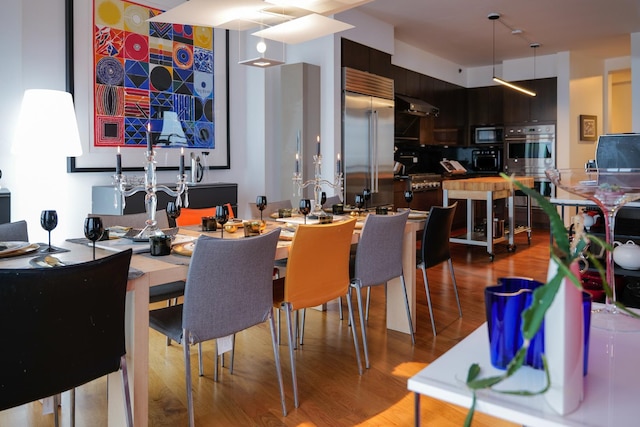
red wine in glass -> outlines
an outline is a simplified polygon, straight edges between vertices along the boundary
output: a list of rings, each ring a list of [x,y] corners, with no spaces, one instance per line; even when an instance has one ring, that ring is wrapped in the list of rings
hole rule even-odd
[[[225,237],[224,236],[224,226],[227,221],[228,221],[229,217],[228,207],[225,205],[218,205],[217,207],[216,205],[215,217],[216,221],[222,226],[221,229],[221,238]]]
[[[95,242],[101,238],[104,232],[104,227],[101,218],[97,217],[86,217],[84,223],[84,234],[86,238],[92,241],[93,251],[93,258],[95,261]]]
[[[166,212],[169,218],[173,219],[173,225],[175,225],[175,219],[179,217],[181,213],[181,209],[174,201],[171,201],[167,202]]]
[[[311,211],[311,203],[310,199],[301,199],[299,205],[299,211],[304,217],[304,222],[306,225],[307,216]]]
[[[48,247],[47,251],[51,252],[53,249],[51,245],[51,231],[56,228],[58,222],[58,218],[56,210],[44,210],[41,212],[40,223],[42,228],[48,232]]]
[[[256,201],[256,206],[257,208],[260,212],[260,217],[261,223],[263,220],[263,212],[267,205],[267,200],[266,196],[257,196]]]

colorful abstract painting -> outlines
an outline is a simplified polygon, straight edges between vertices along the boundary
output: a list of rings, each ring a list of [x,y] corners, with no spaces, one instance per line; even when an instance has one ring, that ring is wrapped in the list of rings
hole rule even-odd
[[[150,22],[146,20],[164,11],[133,2],[118,0],[94,0],[93,27],[93,52],[95,79],[93,83],[94,107],[94,147],[135,146],[145,147],[148,129],[153,143],[165,147],[178,147],[215,149],[214,84],[214,33],[212,28]]]

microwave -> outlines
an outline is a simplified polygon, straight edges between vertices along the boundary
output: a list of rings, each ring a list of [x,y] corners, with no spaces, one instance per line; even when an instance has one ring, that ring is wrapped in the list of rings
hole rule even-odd
[[[504,141],[504,127],[476,127],[474,133],[474,140],[475,144],[502,144]]]

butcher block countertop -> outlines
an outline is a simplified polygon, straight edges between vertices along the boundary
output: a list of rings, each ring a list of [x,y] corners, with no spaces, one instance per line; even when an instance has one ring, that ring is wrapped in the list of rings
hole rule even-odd
[[[501,177],[477,177],[477,178],[446,180],[442,181],[442,186],[443,190],[482,191],[496,191],[509,190],[511,183],[503,178]],[[534,178],[522,176],[514,178],[524,185],[531,188],[534,186]]]

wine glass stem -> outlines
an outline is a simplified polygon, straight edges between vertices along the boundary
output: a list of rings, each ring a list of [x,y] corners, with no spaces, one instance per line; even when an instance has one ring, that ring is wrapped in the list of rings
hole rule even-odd
[[[94,239],[93,244],[93,260],[95,260],[96,259],[95,252],[96,243]]]
[[[615,304],[616,300],[615,272],[615,268],[613,256],[613,250],[606,250],[606,280],[611,289],[611,297],[607,294],[605,303],[607,311],[611,313],[617,313],[617,308]],[[615,219],[616,211],[612,212],[608,212],[604,217],[605,223],[605,239],[608,245],[612,248],[614,240]]]
[[[51,231],[48,231],[48,251],[50,252],[52,251],[51,242]]]

